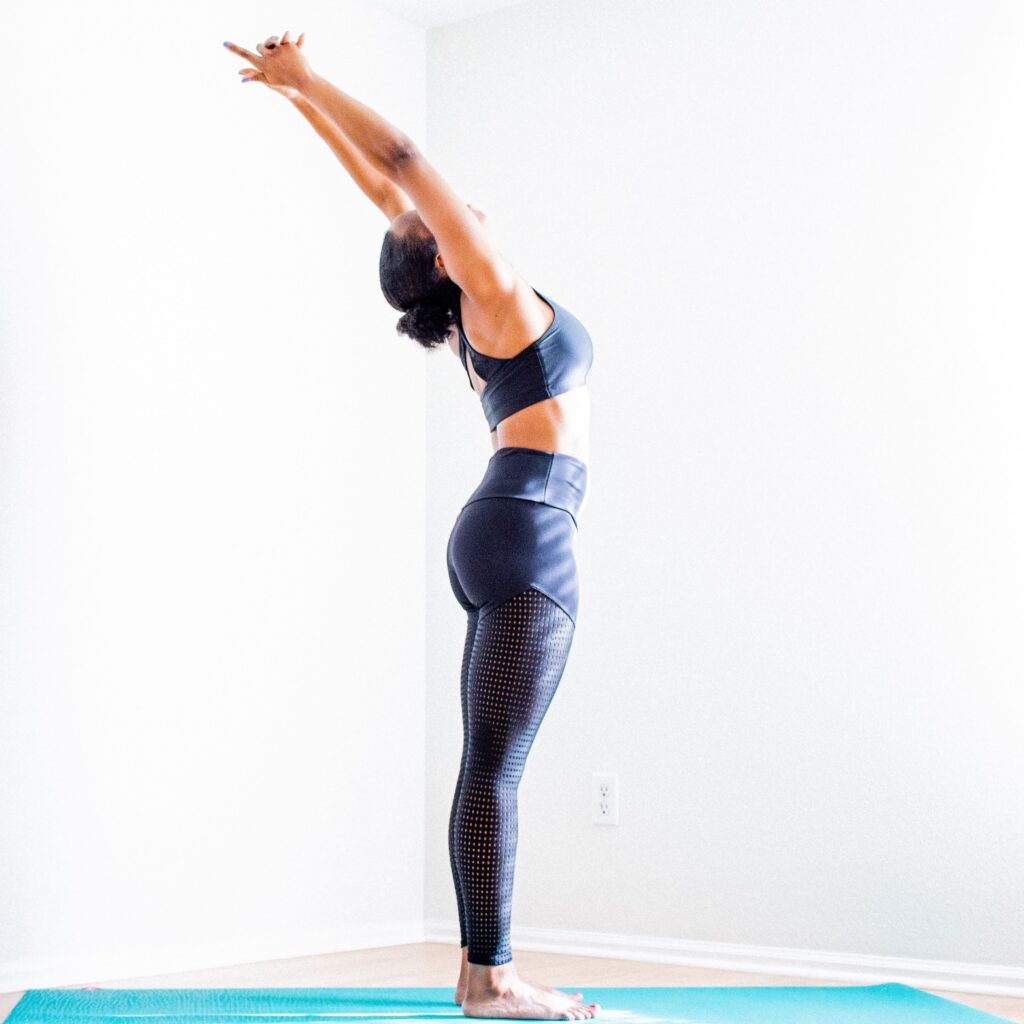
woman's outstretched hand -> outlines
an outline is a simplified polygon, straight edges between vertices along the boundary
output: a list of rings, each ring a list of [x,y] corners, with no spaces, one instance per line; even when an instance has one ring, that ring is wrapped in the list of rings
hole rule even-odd
[[[287,96],[294,98],[313,77],[313,71],[301,50],[304,40],[303,32],[295,42],[290,41],[287,29],[282,37],[270,36],[265,42],[257,44],[258,55],[230,42],[223,42],[226,48],[249,61],[254,68],[241,68],[242,82],[258,81]]]

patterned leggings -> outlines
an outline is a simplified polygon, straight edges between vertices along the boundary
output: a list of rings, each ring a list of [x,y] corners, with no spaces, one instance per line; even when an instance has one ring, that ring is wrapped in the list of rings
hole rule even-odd
[[[448,830],[450,861],[457,897],[461,936],[471,964],[498,965],[510,962],[511,909],[518,830],[518,788],[533,741],[561,680],[573,641],[578,604],[578,582],[573,546],[577,530],[575,517],[586,486],[586,465],[567,455],[522,448],[501,448],[493,456],[483,483],[461,510],[448,543],[448,568],[453,591],[468,615],[461,671],[463,752]]]
[[[463,731],[463,755],[449,823],[449,850],[458,903],[462,946],[468,946],[470,963],[496,965],[511,962],[510,934],[514,871],[518,832],[517,791],[532,742],[559,684],[572,642],[574,623],[554,601],[535,589],[527,589],[481,617],[477,611],[469,612],[461,676]]]

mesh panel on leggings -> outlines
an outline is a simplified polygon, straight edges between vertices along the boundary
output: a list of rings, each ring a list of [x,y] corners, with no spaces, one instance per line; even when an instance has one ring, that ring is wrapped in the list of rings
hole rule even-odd
[[[511,961],[510,934],[514,868],[518,834],[518,788],[533,741],[561,679],[572,642],[574,627],[571,617],[554,601],[532,587],[478,617],[465,681],[463,762],[449,826],[450,852],[468,944],[468,960],[474,964],[500,965]]]
[[[472,610],[467,613],[467,623],[460,677],[460,683],[463,735],[463,753],[449,823],[448,837],[451,867],[456,891],[460,929],[460,945],[464,947],[468,946],[468,928],[466,918],[466,911],[455,853],[454,833],[456,818],[456,811],[465,773],[468,747],[468,679],[471,656],[474,644],[479,612]]]

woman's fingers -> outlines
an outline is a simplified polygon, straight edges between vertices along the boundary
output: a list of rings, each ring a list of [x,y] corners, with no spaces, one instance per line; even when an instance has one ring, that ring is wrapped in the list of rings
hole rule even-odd
[[[272,52],[279,49],[285,44],[291,44],[300,49],[303,45],[305,33],[301,33],[293,44],[289,37],[289,33],[287,29],[283,36],[272,35],[256,46],[258,53],[254,53],[229,41],[225,41],[223,45],[232,52],[242,57],[251,63],[257,70],[257,74],[243,76],[243,81],[257,80],[269,84],[261,69],[264,67],[263,62]]]
[[[244,85],[245,82],[256,81],[266,83],[266,77],[262,72],[252,69],[242,69],[241,73],[243,76],[241,80]]]
[[[244,48],[225,40],[224,46],[232,52],[248,60],[256,66],[258,66],[260,59],[258,55],[251,52]]]

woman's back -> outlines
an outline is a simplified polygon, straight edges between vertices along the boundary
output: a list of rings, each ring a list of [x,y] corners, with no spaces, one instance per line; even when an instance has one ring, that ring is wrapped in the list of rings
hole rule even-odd
[[[593,357],[590,338],[582,324],[563,306],[544,297],[517,274],[516,285],[508,299],[484,309],[463,292],[459,317],[449,338],[449,346],[464,365],[472,388],[480,395],[491,426],[494,449],[517,446],[573,455],[586,463],[589,459],[590,396],[585,380]],[[494,388],[484,397],[489,384]]]

